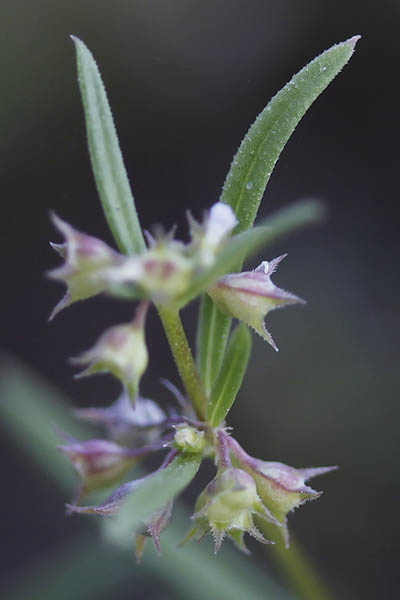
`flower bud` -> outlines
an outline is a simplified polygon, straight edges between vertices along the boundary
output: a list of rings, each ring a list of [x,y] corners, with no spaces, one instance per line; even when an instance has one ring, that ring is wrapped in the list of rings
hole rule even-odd
[[[118,481],[140,459],[128,448],[123,447],[113,442],[101,439],[94,439],[81,442],[77,440],[57,448],[70,459],[80,479],[81,483],[79,496],[79,500],[88,493],[104,488]]]
[[[131,402],[134,404],[138,391],[139,381],[147,367],[148,361],[148,353],[145,341],[144,332],[145,319],[149,303],[143,302],[139,306],[134,320],[130,323],[112,327],[103,334],[92,348],[72,360],[75,364],[89,365],[84,371],[76,376],[78,378],[100,372],[109,372],[119,379],[127,389]]]
[[[291,293],[279,288],[273,284],[270,278],[281,261],[287,255],[283,255],[269,262],[264,261],[253,271],[225,275],[208,289],[208,293],[221,311],[242,321],[252,328],[268,342],[277,352],[278,348],[264,324],[264,319],[271,310],[292,304],[305,302]]]
[[[204,267],[208,267],[214,262],[215,256],[221,245],[227,238],[237,223],[238,222],[232,209],[228,204],[218,202],[211,207],[202,225],[198,223],[189,215],[189,221],[192,239],[191,248],[193,255],[200,266]]]
[[[126,257],[121,261],[120,265],[112,269],[109,274],[111,283],[117,286],[134,285],[142,297],[151,299],[153,302],[162,304],[172,302],[186,290],[191,280],[193,269],[193,262],[187,255],[184,245],[167,237],[152,241],[152,247],[142,254]]]
[[[231,449],[235,454],[234,462],[247,472],[253,478],[259,495],[262,501],[276,520],[280,524],[286,547],[289,547],[289,535],[287,525],[287,514],[308,501],[318,499],[323,492],[318,492],[306,485],[306,481],[316,476],[324,474],[336,469],[336,466],[313,468],[297,469],[279,462],[268,462],[251,457],[231,438]]]
[[[186,292],[196,274],[213,263],[219,249],[237,222],[233,211],[226,203],[216,203],[210,210],[202,225],[198,224],[189,214],[189,221],[192,241],[186,245],[172,238],[174,231],[168,234],[160,234],[155,238],[147,234],[150,244],[150,248],[141,254],[122,258],[116,266],[111,269],[108,274],[110,287],[132,286],[136,294],[141,297],[150,299],[158,304],[172,304]]]
[[[48,272],[49,277],[65,282],[68,289],[67,293],[54,309],[49,319],[51,319],[61,310],[73,302],[85,299],[98,294],[107,288],[108,284],[107,276],[108,268],[118,263],[120,257],[116,252],[99,239],[82,233],[74,229],[68,224],[53,214],[52,219],[54,224],[63,235],[66,241],[62,244],[50,244],[66,261],[62,266]]]
[[[109,435],[120,443],[132,445],[136,447],[145,444],[149,444],[158,438],[167,418],[165,412],[152,400],[138,396],[134,407],[125,388],[122,393],[111,406],[103,408],[94,408],[96,407],[75,410],[75,414],[81,418],[93,423],[104,426]]]
[[[217,553],[225,534],[229,534],[242,550],[247,551],[243,541],[244,532],[247,532],[262,543],[269,543],[255,527],[252,515],[255,514],[274,522],[275,521],[261,501],[256,489],[256,485],[252,477],[242,469],[229,467],[219,470],[216,476],[201,493],[196,503],[194,516],[195,525],[188,535],[185,541],[196,535],[201,538],[211,531],[215,541],[215,553]]]
[[[193,427],[185,424],[176,427],[176,431],[173,444],[176,448],[183,452],[192,453],[197,453],[202,451],[205,446],[204,431],[199,431]]]

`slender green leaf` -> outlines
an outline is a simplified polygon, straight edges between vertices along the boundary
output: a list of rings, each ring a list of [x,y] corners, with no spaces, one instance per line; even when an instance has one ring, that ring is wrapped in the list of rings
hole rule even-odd
[[[234,158],[223,189],[221,200],[231,205],[239,222],[235,232],[243,231],[252,226],[268,181],[281,152],[299,122],[311,105],[341,70],[352,56],[358,35],[346,41],[335,45],[318,56],[296,74],[283,89],[274,96],[257,118],[244,138]]]
[[[220,425],[225,419],[235,400],[243,380],[247,367],[251,352],[252,338],[247,326],[243,324],[239,324],[233,332],[230,339],[220,371],[213,387],[208,406],[207,413],[207,419],[211,426],[216,427]]]
[[[91,53],[82,41],[72,35],[76,48],[79,82],[85,114],[89,149],[92,166],[98,190],[107,221],[120,249],[124,253],[140,252],[145,249],[145,245],[118,140],[111,111],[99,70]]]
[[[225,181],[220,200],[232,206],[239,221],[235,233],[244,231],[252,226],[268,182],[275,165],[284,147],[300,120],[314,101],[340,71],[352,55],[358,36],[332,47],[313,60],[296,75],[290,81],[280,92],[274,96],[252,125],[243,140],[235,156]],[[198,359],[203,381],[208,385],[212,384],[216,377],[226,348],[226,335],[212,337],[213,331],[229,332],[230,321],[215,306],[211,300],[206,298],[204,302],[204,309],[200,317],[198,328]],[[232,270],[241,270],[241,261]]]
[[[209,396],[213,384],[220,369],[224,355],[226,344],[228,340],[231,322],[231,317],[225,315],[218,310],[211,299],[207,294],[203,294],[201,301],[196,343],[197,349],[197,362],[200,375],[207,396]]]
[[[300,227],[311,224],[321,219],[324,213],[323,206],[318,201],[309,200],[299,202],[287,208],[283,209],[263,222],[258,226],[234,236],[230,239],[219,254],[215,263],[209,268],[201,273],[193,282],[189,290],[178,299],[178,303],[183,306],[208,288],[210,284],[225,274],[232,271],[238,262],[242,262],[244,255],[248,257],[257,252],[262,248],[284,235],[289,233]]]
[[[122,505],[117,517],[109,519],[110,527],[108,531],[112,538],[123,540],[125,535],[130,539],[134,531],[142,527],[144,519],[170,501],[188,485],[197,473],[201,462],[201,456],[196,454],[186,455],[181,453],[167,467],[145,480],[136,490],[129,495]]]

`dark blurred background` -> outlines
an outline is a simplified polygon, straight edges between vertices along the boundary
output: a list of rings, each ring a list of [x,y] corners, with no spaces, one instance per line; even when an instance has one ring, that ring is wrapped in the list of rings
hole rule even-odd
[[[300,123],[277,165],[260,211],[260,218],[301,197],[323,198],[329,207],[329,219],[316,229],[304,230],[266,250],[265,260],[286,252],[290,254],[275,276],[276,283],[308,300],[308,306],[271,314],[267,324],[281,351],[277,354],[258,338],[245,384],[229,419],[238,438],[253,455],[298,466],[340,465],[340,471],[315,482],[315,487],[326,491],[321,499],[297,511],[290,525],[340,598],[390,598],[395,594],[398,551],[398,424],[397,377],[399,353],[398,266],[398,77],[400,9],[395,1],[247,0],[113,0],[50,1],[2,0],[0,7],[1,38],[0,155],[2,211],[1,226],[1,347],[24,361],[74,398],[77,407],[108,403],[118,390],[107,377],[75,383],[66,358],[88,348],[102,329],[131,315],[131,306],[100,298],[71,307],[48,325],[47,317],[64,290],[42,276],[58,262],[47,241],[60,239],[48,220],[51,209],[81,230],[111,241],[99,203],[90,167],[70,32],[82,38],[96,56],[107,89],[141,220],[146,229],[158,221],[169,227],[178,222],[178,235],[186,236],[185,211],[189,207],[197,218],[217,199],[232,157],[248,127],[272,95],[304,64],[334,43],[361,33],[355,56]],[[28,462],[25,454],[5,436],[1,441],[2,483],[9,490],[1,498],[1,513],[5,516],[1,565],[4,579],[22,572],[27,561],[78,531],[83,521],[63,518],[64,497]],[[165,401],[167,394],[156,381],[161,375],[179,383],[155,311],[147,324],[152,363],[142,385],[143,394]],[[195,328],[197,305],[192,305],[183,317],[192,336]],[[154,591],[146,590],[147,597],[162,598]]]

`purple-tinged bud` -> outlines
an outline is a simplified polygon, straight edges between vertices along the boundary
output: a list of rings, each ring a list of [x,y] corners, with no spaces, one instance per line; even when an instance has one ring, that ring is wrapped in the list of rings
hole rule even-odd
[[[278,348],[264,324],[264,319],[271,310],[293,304],[305,302],[293,294],[277,287],[270,278],[283,258],[285,258],[286,254],[269,262],[264,261],[253,271],[225,275],[208,289],[208,293],[221,311],[242,321],[252,328],[271,345],[277,352]]]
[[[192,240],[191,242],[190,249],[199,265],[203,267],[208,267],[214,262],[216,254],[223,243],[228,237],[238,222],[231,207],[227,203],[218,202],[211,207],[201,226],[189,213],[188,216]]]
[[[287,514],[308,501],[318,499],[323,492],[318,492],[306,485],[307,481],[316,476],[324,474],[337,469],[337,466],[298,469],[279,462],[269,462],[251,457],[245,452],[233,438],[229,438],[229,446],[234,455],[233,462],[250,474],[254,480],[260,497],[273,516],[282,526],[282,532],[286,546],[289,547],[289,535],[287,525]]]
[[[143,297],[160,304],[172,302],[186,290],[191,280],[194,266],[192,261],[187,255],[185,247],[182,243],[172,240],[168,236],[153,241],[152,247],[142,254],[126,257],[122,260],[119,266],[112,269],[109,274],[111,283],[117,286],[122,285],[134,285]]]
[[[113,442],[101,439],[93,439],[82,442],[78,440],[67,444],[58,446],[59,450],[70,459],[80,479],[81,484],[78,496],[79,499],[83,498],[86,494],[96,490],[102,489],[119,481],[122,476],[138,462],[139,458],[133,451],[128,448],[123,447]]]
[[[109,372],[121,381],[126,388],[132,403],[134,404],[137,396],[140,379],[147,367],[148,361],[148,353],[145,341],[144,328],[148,306],[148,302],[142,302],[138,308],[134,320],[130,323],[112,327],[103,334],[92,348],[71,361],[76,364],[88,365],[84,371],[75,377],[81,377],[101,372]]]
[[[145,525],[147,528],[147,533],[143,534],[138,534],[136,537],[136,554],[137,564],[141,561],[144,549],[145,538],[151,536],[158,554],[161,555],[160,537],[162,533],[171,521],[173,509],[173,501],[169,501],[165,506],[151,514],[148,518],[145,519]]]
[[[215,553],[217,553],[225,535],[229,534],[242,551],[248,552],[243,541],[244,532],[248,533],[262,543],[269,543],[256,528],[253,521],[253,515],[257,515],[278,524],[263,504],[257,492],[256,485],[252,477],[242,469],[230,467],[218,471],[216,476],[207,486],[200,495],[195,506],[195,513],[192,518],[196,522],[185,541],[194,536],[201,538],[209,532],[213,535],[215,543]]]
[[[49,319],[51,319],[61,310],[76,301],[83,300],[98,294],[106,289],[108,285],[108,268],[119,263],[120,255],[99,239],[80,232],[72,228],[69,224],[52,214],[53,223],[65,238],[65,242],[61,244],[50,243],[52,247],[60,254],[65,261],[63,265],[48,272],[48,277],[64,282],[68,289],[66,294],[54,309]]]
[[[96,407],[74,410],[75,414],[81,418],[98,425],[104,426],[111,437],[121,443],[137,446],[150,443],[158,438],[165,423],[167,418],[166,413],[152,400],[138,396],[134,407],[125,388],[122,393],[111,406],[103,408],[96,408]]]

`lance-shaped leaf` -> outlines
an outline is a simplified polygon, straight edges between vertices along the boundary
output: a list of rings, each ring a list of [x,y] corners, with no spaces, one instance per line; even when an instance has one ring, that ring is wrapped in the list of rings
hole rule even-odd
[[[76,48],[79,82],[85,114],[89,149],[93,171],[106,218],[120,249],[124,253],[140,252],[145,249],[145,245],[118,140],[111,111],[104,86],[96,63],[91,53],[82,41],[72,35]]]
[[[252,227],[268,182],[275,165],[285,145],[299,122],[314,101],[341,70],[351,57],[359,36],[355,36],[332,47],[314,59],[289,81],[280,92],[274,96],[257,118],[244,138],[233,160],[224,185],[220,200],[228,204],[234,209],[238,222],[235,231],[237,233]],[[198,360],[202,378],[206,386],[212,384],[219,371],[226,345],[230,320],[215,307],[210,299],[205,298],[199,321],[198,344]],[[241,270],[243,256],[233,270]],[[213,336],[213,332],[219,332],[219,336]]]
[[[318,56],[297,73],[270,101],[254,122],[243,140],[234,158],[225,182],[220,200],[232,206],[239,222],[236,228],[236,232],[245,230],[252,226],[268,181],[281,152],[300,120],[315,100],[342,69],[353,54],[354,48],[360,36],[354,36],[348,40],[333,46]]]
[[[207,420],[214,428],[222,423],[226,417],[235,400],[245,374],[251,350],[251,336],[249,330],[244,324],[240,324],[234,331],[229,342],[222,366],[213,388],[209,402],[207,412]]]
[[[201,456],[197,454],[183,455],[178,456],[164,469],[157,472],[153,477],[149,477],[144,484],[137,489],[134,494],[128,497],[126,503],[123,504],[118,520],[120,525],[127,526],[131,529],[136,529],[147,516],[165,505],[179,493],[189,484],[196,474],[199,468],[201,461]]]
[[[196,358],[198,367],[206,394],[210,393],[214,382],[219,372],[224,356],[225,349],[229,334],[231,322],[231,318],[223,314],[218,310],[213,301],[207,294],[202,294],[200,306],[199,319],[196,342],[197,354]]]
[[[168,503],[188,485],[197,473],[201,462],[201,454],[180,454],[167,467],[159,469],[153,474],[123,485],[101,506],[84,507],[68,506],[74,512],[104,515],[117,515],[109,524],[106,530],[108,536],[113,539],[122,541],[142,527],[147,518]]]

